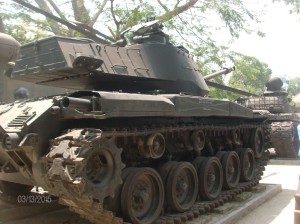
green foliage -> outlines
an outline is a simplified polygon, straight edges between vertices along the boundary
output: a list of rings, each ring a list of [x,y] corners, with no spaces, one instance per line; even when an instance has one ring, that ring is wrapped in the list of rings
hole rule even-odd
[[[213,87],[210,87],[210,91],[209,96],[213,98],[222,99],[226,99],[233,100],[237,98],[238,96],[237,94],[227,91]],[[223,78],[222,77],[218,77],[213,80],[213,81],[219,84],[226,85]]]
[[[249,11],[241,0],[203,1],[196,0],[178,1],[156,0],[158,1],[142,0],[126,0],[122,1],[96,0],[77,1],[59,0],[28,0],[28,2],[56,16],[73,21],[77,21],[95,28],[98,26],[106,26],[105,31],[108,35],[108,29],[112,37],[117,39],[122,31],[132,26],[149,17],[155,16],[167,22],[167,26],[173,33],[174,39],[180,44],[188,42],[194,48],[203,46],[208,47],[215,43],[212,33],[214,30],[218,30],[225,27],[224,31],[228,31],[230,35],[234,38],[238,37],[240,32],[245,31],[249,32],[247,21],[258,21],[254,12]],[[72,35],[71,31],[53,21],[47,20],[42,16],[40,21],[35,20],[37,14],[14,3],[4,9],[3,4],[7,4],[4,0],[0,0],[0,12],[20,20],[14,23],[19,25],[21,20],[25,23],[32,22],[38,22],[38,27],[48,27],[53,33],[61,35]],[[6,21],[8,26],[12,25],[10,22]]]
[[[263,93],[265,84],[269,79],[272,71],[267,64],[260,61],[257,58],[233,52],[231,58],[235,65],[237,69],[233,73],[229,81],[229,85],[232,87],[253,93],[259,95]]]
[[[13,3],[9,3],[0,0],[0,15],[3,20],[5,25],[6,33],[8,33],[18,40],[22,44],[30,42],[36,39],[42,38],[49,35],[53,31],[49,28],[49,24],[45,22],[42,16],[33,16],[32,11],[29,10],[17,4]]]
[[[237,69],[231,74],[226,74],[230,77],[227,85],[234,88],[238,89],[255,94],[260,95],[263,93],[265,86],[264,88],[265,83],[269,80],[272,71],[267,64],[262,62],[254,57],[248,56],[235,52],[231,52],[230,56],[228,56],[235,65]],[[232,100],[236,99],[238,96],[237,94],[215,88],[211,88],[210,96],[217,98],[224,98]],[[221,84],[226,85],[224,78],[226,77],[216,77],[213,81]]]
[[[293,10],[292,8],[291,13],[300,13],[300,0],[273,0],[273,2],[284,2],[288,5],[292,5],[293,6]]]
[[[123,30],[129,27],[131,27],[146,19],[148,17],[150,17],[154,15],[155,13],[155,7],[152,6],[142,1],[140,2],[143,4],[138,5],[132,9],[126,10],[122,9],[121,5],[118,5],[119,10],[116,10],[116,14],[117,14],[121,21],[125,21],[122,23],[123,27],[122,31]]]
[[[155,15],[155,11],[156,9],[146,1],[140,0],[140,4],[134,5],[132,6],[134,7],[128,7],[125,9],[123,4],[118,3],[114,5],[114,9],[113,11],[114,15],[117,19],[117,22],[119,22],[118,26],[115,25],[116,21],[111,21],[108,23],[110,28],[110,31],[114,39],[116,40],[120,38],[120,33],[128,28],[133,26],[141,22],[142,21],[146,21],[146,18],[151,17]],[[111,12],[110,12],[106,12],[108,20],[111,16]]]
[[[298,77],[294,78],[289,80],[288,89],[289,95],[294,96],[295,96],[300,93],[300,78]]]
[[[205,71],[209,71],[214,68],[214,70],[224,67],[223,65],[226,64],[227,60],[230,56],[228,50],[228,48],[224,46],[216,46],[212,40],[208,42],[201,47],[198,47],[193,50],[194,54],[196,57],[196,61],[198,65],[199,68],[201,68],[201,70],[204,74],[208,73]]]

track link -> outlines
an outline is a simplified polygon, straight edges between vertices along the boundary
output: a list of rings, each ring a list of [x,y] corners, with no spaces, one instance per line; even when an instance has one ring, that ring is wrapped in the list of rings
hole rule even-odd
[[[90,195],[86,195],[80,191],[81,187],[78,187],[78,177],[66,179],[66,173],[61,171],[55,174],[53,178],[53,171],[49,179],[49,171],[56,161],[62,161],[54,166],[59,170],[63,170],[63,164],[74,164],[78,166],[79,171],[85,164],[84,159],[74,156],[65,156],[70,154],[72,146],[81,147],[90,146],[97,135],[96,139],[112,139],[118,137],[124,137],[141,135],[145,135],[158,132],[163,133],[170,133],[182,130],[196,130],[200,128],[208,132],[215,131],[220,131],[233,130],[239,128],[257,128],[265,125],[247,124],[248,125],[225,126],[193,125],[180,125],[165,127],[122,128],[121,130],[115,129],[108,129],[104,131],[93,129],[86,130],[82,129],[72,130],[68,133],[52,140],[52,145],[50,153],[44,158],[47,164],[48,174],[46,178],[50,187],[49,192],[59,197],[59,202],[64,205],[69,206],[71,211],[78,213],[81,217],[86,219],[93,223],[102,224],[120,224],[125,222],[122,218],[118,217],[112,212],[104,208],[102,198],[96,199]],[[229,190],[223,190],[219,196],[214,201],[203,201],[197,202],[186,212],[171,214],[166,213],[161,216],[154,222],[158,224],[171,224],[184,223],[210,211],[217,207],[222,205],[228,201],[232,200],[239,194],[250,189],[254,186],[258,184],[267,163],[269,154],[266,150],[260,159],[256,159],[256,165],[254,179],[248,182],[241,182],[235,189]],[[265,128],[265,139],[269,138],[268,128]],[[79,182],[83,183],[86,181],[81,178]],[[88,131],[93,134],[84,135]],[[122,165],[118,168],[121,170],[124,166]],[[113,189],[114,191],[117,187],[117,184]],[[111,147],[117,147],[112,144]],[[78,165],[79,160],[80,165]]]

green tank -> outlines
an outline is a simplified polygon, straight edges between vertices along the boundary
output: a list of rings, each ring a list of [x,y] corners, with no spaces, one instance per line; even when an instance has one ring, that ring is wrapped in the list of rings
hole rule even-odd
[[[192,56],[183,46],[177,47],[169,43],[169,36],[162,31],[162,25],[155,20],[134,27],[124,32],[121,40],[113,44],[99,44],[87,39],[75,39],[56,36],[36,41],[22,46],[11,75],[12,78],[39,84],[76,90],[69,94],[20,100],[0,106],[0,168],[1,189],[4,193],[13,197],[28,194],[33,186],[39,186],[58,198],[60,202],[93,223],[179,223],[191,220],[230,200],[236,195],[258,184],[268,159],[269,127],[266,121],[268,117],[229,100],[220,100],[207,97],[209,89]],[[233,69],[225,69],[217,74],[229,72]]]
[[[298,132],[297,128],[300,122],[300,117],[296,114],[300,112],[300,110],[293,101],[292,103],[292,99],[288,98],[288,92],[282,89],[283,83],[281,79],[277,77],[273,77],[266,84],[266,90],[262,96],[253,96],[241,98],[238,99],[238,102],[247,107],[254,110],[265,110],[269,111],[268,115],[269,119],[268,119],[271,124],[271,147],[275,149],[276,153],[276,156],[283,158],[293,158],[298,157],[299,151],[299,139]]]

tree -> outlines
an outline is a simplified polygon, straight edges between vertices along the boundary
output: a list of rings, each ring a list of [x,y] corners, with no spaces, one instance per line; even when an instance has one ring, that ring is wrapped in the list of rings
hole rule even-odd
[[[28,2],[62,19],[79,22],[80,24],[98,29],[112,36],[115,40],[119,39],[121,33],[128,28],[138,23],[148,17],[154,16],[166,24],[166,25],[172,32],[173,40],[179,44],[186,43],[194,48],[205,46],[210,47],[214,45],[214,38],[212,38],[212,32],[224,27],[233,38],[238,37],[241,31],[251,32],[247,27],[247,23],[251,20],[258,21],[254,13],[247,9],[242,0],[227,0],[217,1],[206,0],[202,1],[196,0],[178,0],[174,1],[160,0],[153,1],[147,0],[118,1],[110,0],[73,0],[69,1],[47,0],[28,0]],[[80,35],[73,30],[69,29],[54,21],[37,15],[37,14],[15,3],[9,4],[5,0],[0,0],[1,4],[0,11],[10,31],[18,32],[27,35],[21,35],[22,39],[17,37],[22,43],[36,38],[38,35],[45,34],[45,29],[57,35],[62,35],[75,36]],[[34,35],[28,35],[29,32]]]
[[[236,99],[238,95],[235,93],[234,93],[224,90],[213,87],[210,87],[210,91],[209,96],[213,98],[222,99],[227,99],[232,100]],[[213,82],[215,82],[219,84],[226,85],[228,85],[225,82],[223,77],[216,77]]]
[[[237,68],[233,73],[229,81],[229,85],[236,88],[240,89],[259,95],[263,93],[265,87],[265,83],[269,80],[271,73],[272,75],[272,71],[267,64],[260,61],[254,57],[248,56],[238,53],[232,53],[232,60]]]
[[[261,95],[263,92],[265,87],[265,83],[269,80],[272,71],[267,64],[254,57],[248,56],[238,53],[234,52],[230,52],[229,57],[232,63],[236,65],[236,70],[231,73],[226,75],[227,76],[216,77],[213,81],[219,84],[225,85],[257,95]],[[216,88],[210,88],[211,90],[209,96],[216,98],[224,98],[232,100],[238,97],[238,94]]]
[[[295,77],[295,78],[289,80],[288,87],[288,89],[289,95],[294,96],[295,96],[300,93],[300,79],[299,77]]]
[[[2,19],[0,16],[0,32],[5,33],[5,27]]]
[[[273,2],[283,2],[287,4],[287,5],[291,5],[293,6],[293,10],[292,8],[291,13],[300,13],[300,0],[273,0]]]

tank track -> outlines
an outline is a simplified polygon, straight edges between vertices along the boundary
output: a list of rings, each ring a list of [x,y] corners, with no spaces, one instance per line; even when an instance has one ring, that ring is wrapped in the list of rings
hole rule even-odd
[[[231,130],[237,128],[251,128],[264,127],[265,140],[270,139],[269,129],[264,125],[249,124],[229,126],[195,125],[181,125],[166,127],[149,127],[135,128],[109,129],[104,131],[93,129],[89,129],[89,131],[94,132],[94,135],[89,141],[82,141],[87,130],[83,129],[70,130],[72,136],[75,132],[79,135],[71,137],[67,134],[52,140],[52,145],[50,153],[44,158],[47,163],[48,174],[49,172],[49,167],[53,166],[54,161],[58,159],[63,160],[67,163],[73,163],[67,159],[71,149],[74,144],[74,140],[76,141],[75,146],[81,146],[85,144],[91,144],[92,140],[91,139],[112,139],[116,137],[123,137],[160,132],[174,132],[182,130],[195,130],[201,128],[207,131],[220,131]],[[94,199],[83,194],[81,198],[77,195],[72,193],[72,191],[77,192],[71,187],[77,184],[75,183],[66,184],[66,179],[63,174],[60,173],[55,179],[49,178],[49,174],[45,179],[52,188],[48,189],[50,194],[53,194],[59,197],[59,203],[68,206],[70,210],[78,214],[83,218],[93,223],[104,224],[116,224],[127,223],[122,218],[118,217],[111,211],[105,208],[101,202],[101,200],[92,200]],[[174,213],[170,214],[166,213],[161,216],[154,222],[158,224],[172,224],[183,223],[194,219],[203,214],[207,213],[217,207],[222,205],[228,201],[232,200],[239,194],[250,189],[258,184],[269,159],[269,153],[266,149],[261,158],[256,158],[256,164],[254,178],[248,182],[240,182],[237,187],[231,190],[222,190],[221,194],[213,201],[196,201],[192,208],[187,211],[180,213]],[[64,151],[57,150],[57,147],[63,143],[66,146]],[[73,157],[73,162],[78,163],[78,158]],[[61,166],[61,162],[55,166]],[[114,144],[112,140],[109,144]],[[111,147],[116,147],[115,145],[111,145]],[[116,189],[116,186],[111,187]],[[123,164],[120,169],[124,167]]]
[[[294,122],[290,121],[286,121],[284,122],[272,122],[271,124],[272,130],[271,135],[271,139],[272,147],[275,148],[276,154],[277,157],[288,158],[293,158],[298,157],[299,149],[299,139],[297,130],[297,126]]]

